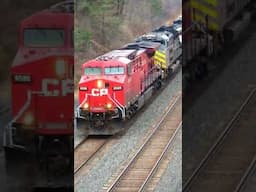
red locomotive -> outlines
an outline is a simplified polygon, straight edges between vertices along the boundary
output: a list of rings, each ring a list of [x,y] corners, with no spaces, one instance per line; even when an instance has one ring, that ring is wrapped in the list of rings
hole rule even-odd
[[[58,145],[52,145],[52,142],[60,142],[62,146],[66,146],[72,150],[73,142],[73,76],[74,68],[73,45],[73,1],[66,1],[66,2],[54,5],[50,8],[37,13],[27,18],[21,22],[19,32],[19,48],[11,68],[12,80],[12,120],[6,128],[4,134],[4,144],[7,157],[10,149],[23,149],[27,151],[36,150],[45,151],[44,147],[49,146],[53,147]]]
[[[89,127],[94,129],[101,128],[108,129],[106,126],[110,120],[125,120],[130,118],[137,110],[141,108],[147,99],[150,98],[153,93],[154,89],[161,87],[161,70],[154,63],[153,57],[156,49],[161,45],[157,43],[147,42],[141,42],[139,43],[131,43],[120,49],[112,51],[87,62],[82,65],[82,76],[79,83],[79,104],[77,116],[89,122]]]

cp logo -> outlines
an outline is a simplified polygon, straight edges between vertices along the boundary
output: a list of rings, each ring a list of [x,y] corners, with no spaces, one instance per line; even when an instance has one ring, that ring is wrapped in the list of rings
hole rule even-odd
[[[91,95],[94,96],[101,96],[108,95],[108,89],[100,89],[94,88],[93,90],[92,88]]]
[[[42,82],[42,92],[43,92],[45,96],[67,96],[69,94],[73,94],[73,89],[74,83],[73,85],[73,80],[69,79],[62,80],[52,79],[43,79]],[[51,87],[53,88],[50,88]]]

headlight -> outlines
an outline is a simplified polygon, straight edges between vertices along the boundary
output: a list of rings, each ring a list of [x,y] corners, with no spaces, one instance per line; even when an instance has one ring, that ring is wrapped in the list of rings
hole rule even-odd
[[[112,88],[114,91],[118,91],[123,89],[123,87],[121,86],[115,86]]]
[[[31,75],[20,74],[17,74],[13,75],[13,80],[18,83],[30,83],[31,81]]]
[[[88,103],[84,103],[83,105],[83,109],[86,110],[90,109],[89,108],[89,104]]]
[[[79,90],[82,91],[87,91],[87,87],[79,87]]]
[[[34,121],[34,115],[30,112],[29,112],[25,114],[23,121],[25,125],[31,125]]]
[[[112,108],[112,104],[111,103],[107,103],[106,106],[107,109],[111,109]]]
[[[99,89],[103,87],[103,81],[102,80],[98,80],[97,83],[97,88],[99,88]]]

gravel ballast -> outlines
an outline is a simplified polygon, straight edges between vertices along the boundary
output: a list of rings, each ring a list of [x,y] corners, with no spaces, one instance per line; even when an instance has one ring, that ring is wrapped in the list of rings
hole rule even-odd
[[[160,117],[167,105],[171,100],[175,96],[181,91],[181,82],[182,74],[180,70],[176,75],[176,76],[163,91],[146,109],[141,117],[136,119],[132,126],[112,147],[98,162],[90,171],[90,173],[81,178],[78,182],[75,187],[75,192],[97,192],[101,190],[105,183],[107,183],[111,176],[118,171],[121,165],[127,162],[127,160],[132,152],[138,148],[138,144],[145,135],[152,125],[156,123],[156,120]]]
[[[154,190],[154,192],[181,192],[182,190],[182,178],[181,180],[182,174],[182,131],[180,130],[175,139],[174,145],[173,149],[170,149],[167,155],[171,156],[171,160],[169,161],[168,166],[165,172],[158,183]]]

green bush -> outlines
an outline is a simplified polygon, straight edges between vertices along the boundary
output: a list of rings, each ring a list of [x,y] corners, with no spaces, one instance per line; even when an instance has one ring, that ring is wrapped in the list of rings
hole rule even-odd
[[[84,30],[82,30],[78,27],[76,27],[75,30],[75,49],[79,51],[81,51],[83,49],[88,49],[90,45],[90,41],[92,38],[92,33],[88,31]]]

